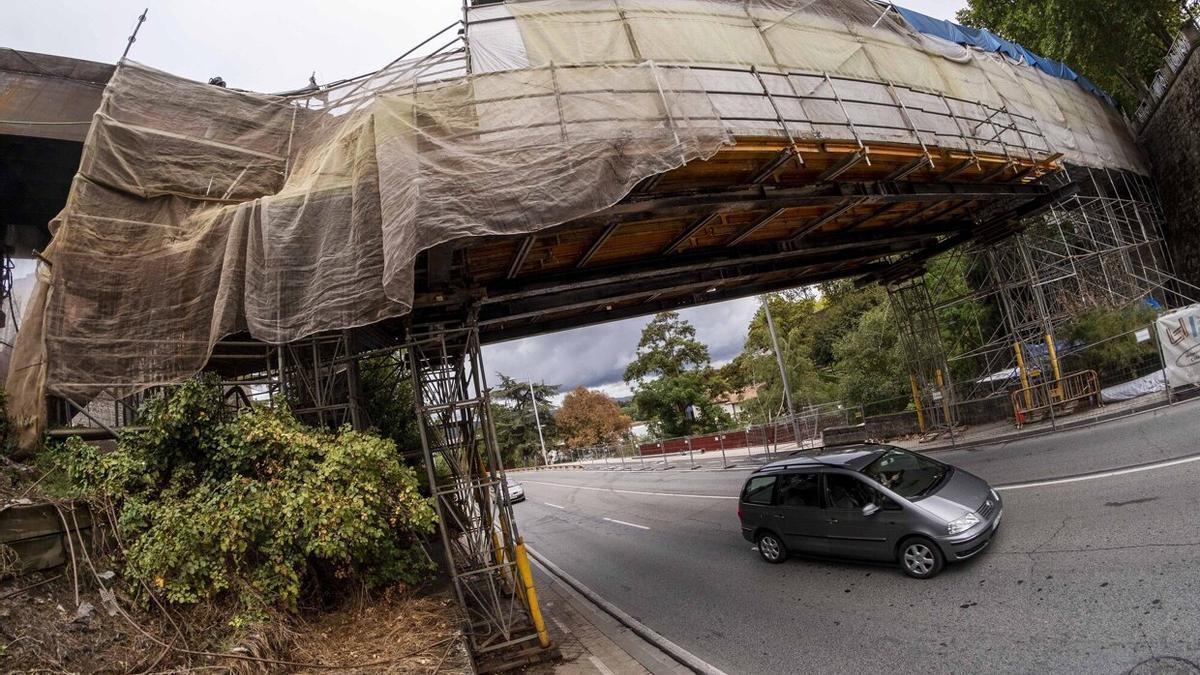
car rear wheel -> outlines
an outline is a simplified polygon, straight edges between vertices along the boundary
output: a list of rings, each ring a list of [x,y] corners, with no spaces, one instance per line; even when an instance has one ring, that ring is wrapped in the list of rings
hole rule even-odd
[[[900,556],[901,566],[906,575],[915,578],[926,579],[937,575],[943,568],[945,563],[943,555],[938,547],[931,541],[922,537],[915,537],[905,541],[901,547]]]
[[[788,554],[785,546],[780,538],[772,532],[766,532],[759,535],[757,539],[757,547],[761,557],[766,561],[773,564],[777,564],[782,562],[786,559]]]

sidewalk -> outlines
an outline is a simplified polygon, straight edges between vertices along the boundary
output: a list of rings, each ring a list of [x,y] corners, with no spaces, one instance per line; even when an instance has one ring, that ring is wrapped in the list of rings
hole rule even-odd
[[[537,564],[533,564],[533,571],[541,607],[553,642],[562,653],[563,661],[559,664],[535,666],[528,671],[535,674],[578,675],[683,675],[691,672],[631,631],[564,583],[549,574]]]
[[[896,439],[889,442],[902,447],[925,452],[946,450],[1009,442],[1026,438],[1041,436],[1059,431],[1085,426],[1166,406],[1168,402],[1166,393],[1155,393],[1124,401],[1109,404],[1052,420],[1048,419],[1026,424],[1019,429],[1009,420],[955,429],[953,437],[946,431],[933,437]],[[1179,403],[1187,402],[1175,400]]]
[[[1010,419],[980,425],[957,427],[952,435],[947,432],[919,437],[905,437],[886,440],[891,444],[923,452],[934,452],[1010,442],[1080,427],[1164,407],[1168,404],[1166,393],[1155,393],[1061,417],[1028,423],[1018,430]],[[578,461],[522,470],[599,470],[620,471],[703,470],[752,469],[788,455],[799,448],[795,443],[782,443],[767,450],[761,447],[726,449],[724,463],[720,452],[673,453],[666,455],[619,457]],[[1174,404],[1185,404],[1196,399],[1194,395],[1186,399],[1174,398]]]

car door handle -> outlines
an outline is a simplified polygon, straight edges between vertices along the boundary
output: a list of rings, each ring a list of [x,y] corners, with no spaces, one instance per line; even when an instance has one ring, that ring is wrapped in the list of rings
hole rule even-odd
[[[782,514],[776,514],[773,516],[777,519],[782,519],[786,517]]]

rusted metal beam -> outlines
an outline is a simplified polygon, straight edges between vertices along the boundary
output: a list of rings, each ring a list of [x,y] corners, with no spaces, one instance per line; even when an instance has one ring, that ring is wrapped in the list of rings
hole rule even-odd
[[[790,240],[793,242],[798,242],[811,232],[849,212],[864,202],[866,200],[861,198],[849,201],[802,226],[801,229],[792,235]]]
[[[669,255],[673,253],[681,246],[695,236],[702,230],[714,221],[721,217],[721,212],[717,211],[701,218],[688,227],[674,240],[660,252],[660,255]]]
[[[882,256],[911,249],[973,225],[966,221],[941,223],[894,230],[889,228],[858,233],[853,237],[824,237],[808,239],[805,246],[776,243],[746,246],[736,249],[706,249],[700,252],[686,252],[650,265],[643,259],[611,265],[566,271],[533,279],[495,283],[488,287],[486,297],[481,300],[484,305],[508,302],[530,297],[559,294],[577,289],[597,287],[630,281],[652,288],[658,286],[658,278],[678,274],[718,271],[739,266],[785,261],[789,264],[799,264],[806,255],[810,258],[826,255],[836,258],[865,251]],[[435,304],[427,293],[417,297],[417,306]]]
[[[763,227],[769,224],[788,210],[781,208],[769,212],[755,221],[727,242],[724,246],[732,247],[737,245],[752,235]]]
[[[932,245],[905,256],[882,271],[865,277],[859,280],[860,285],[876,281],[888,283],[905,279],[918,274],[926,261],[974,238],[985,236],[992,237],[1006,229],[1016,230],[1020,228],[1021,221],[1037,215],[1055,203],[1077,192],[1080,187],[1075,183],[1069,183],[1023,204],[1018,205],[1004,213],[950,236]]]
[[[608,303],[601,302],[590,304],[583,310],[575,310],[576,314],[564,316],[553,316],[553,312],[547,312],[540,319],[508,322],[492,320],[486,327],[481,325],[480,338],[483,343],[494,343],[546,333],[691,306],[695,306],[797,287],[845,277],[847,273],[839,270],[802,273],[780,279],[758,279],[724,288],[712,293],[696,293],[682,297],[672,297],[660,291],[635,304],[604,309]],[[882,269],[884,265],[869,262],[857,269],[855,273],[870,274]],[[602,313],[603,317],[598,322],[597,313]],[[690,284],[687,288],[698,288]]]
[[[512,279],[516,277],[519,272],[532,248],[536,238],[536,235],[527,235],[521,242],[509,266],[506,276],[507,279]]]
[[[587,265],[591,260],[601,249],[610,238],[614,234],[620,223],[615,221],[609,223],[602,232],[583,255],[577,263],[576,267],[581,268]]]

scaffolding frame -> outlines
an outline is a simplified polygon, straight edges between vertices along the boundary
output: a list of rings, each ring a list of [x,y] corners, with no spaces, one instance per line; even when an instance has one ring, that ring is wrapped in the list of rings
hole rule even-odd
[[[929,309],[920,303],[907,303],[895,315],[909,341],[921,346],[943,341],[935,316],[969,300],[994,307],[997,319],[992,327],[977,326],[976,344],[946,362],[947,369],[974,370],[974,378],[959,382],[959,401],[982,399],[1017,386],[1028,387],[1033,379],[1057,379],[1062,376],[1058,353],[1061,328],[1085,311],[1100,307],[1121,308],[1141,303],[1160,308],[1171,308],[1194,302],[1193,295],[1173,274],[1173,266],[1162,236],[1163,215],[1151,179],[1120,170],[1065,166],[1047,180],[1058,185],[1074,184],[1078,190],[1051,205],[1046,212],[1023,223],[1021,231],[1003,240],[958,248],[944,254],[943,261],[979,283],[977,289],[965,294],[953,292],[948,279],[924,274],[934,319],[923,315]]]
[[[532,588],[518,582],[523,577],[519,566],[523,550],[509,502],[504,468],[499,452],[490,411],[491,401],[483,366],[477,326],[471,320],[463,327],[419,327],[412,329],[405,353],[414,391],[414,400],[430,491],[437,513],[445,561],[457,598],[468,619],[468,634],[474,654],[483,655],[513,648],[548,646],[543,629],[538,627]]]
[[[901,343],[909,362],[911,390],[921,432],[952,429],[957,423],[957,397],[943,343],[936,310],[924,275],[887,287],[892,316],[897,320]]]

